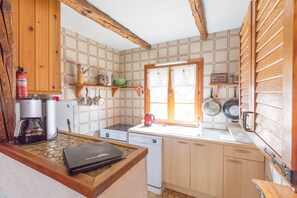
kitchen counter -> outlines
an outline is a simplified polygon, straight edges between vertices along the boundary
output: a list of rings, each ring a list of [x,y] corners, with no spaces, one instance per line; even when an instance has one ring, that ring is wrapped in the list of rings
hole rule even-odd
[[[28,166],[61,183],[84,196],[89,197],[97,197],[111,186],[115,182],[131,169],[145,159],[147,153],[147,149],[131,145],[105,140],[99,138],[64,132],[59,132],[57,137],[55,139],[31,145],[15,145],[12,143],[6,143],[0,144],[0,152],[9,157]],[[126,159],[108,166],[84,173],[81,173],[73,176],[69,176],[63,160],[62,151],[64,147],[91,143],[99,141],[103,141],[111,143],[125,153]],[[143,178],[146,187],[146,173]],[[145,170],[145,163],[142,164]]]
[[[166,137],[174,137],[184,139],[212,142],[228,144],[232,144],[232,145],[236,144],[244,147],[257,148],[254,144],[250,136],[248,136],[246,132],[237,124],[230,124],[228,128],[229,130],[207,129],[196,128],[188,127],[164,125],[159,125],[155,124],[151,127],[146,127],[142,124],[141,124],[129,129],[128,133],[134,133],[152,135]]]

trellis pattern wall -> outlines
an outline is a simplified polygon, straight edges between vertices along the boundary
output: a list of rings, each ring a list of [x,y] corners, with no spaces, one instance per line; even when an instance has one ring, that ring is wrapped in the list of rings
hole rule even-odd
[[[233,74],[238,72],[238,50],[239,29],[230,30],[218,33],[210,34],[206,41],[201,41],[199,37],[195,37],[153,45],[151,50],[147,50],[139,48],[119,52],[97,42],[91,40],[66,29],[62,29],[61,37],[62,75],[62,94],[61,98],[64,100],[76,100],[75,93],[75,87],[68,85],[76,82],[76,64],[80,63],[90,68],[85,81],[90,82],[96,82],[96,76],[99,74],[107,74],[114,73],[115,77],[122,77],[128,79],[128,85],[135,86],[144,85],[144,65],[177,61],[184,61],[189,59],[204,58],[204,98],[209,97],[209,90],[210,74],[213,72],[225,72]],[[84,106],[78,106],[79,130],[80,133],[88,133],[93,132],[110,125],[119,123],[136,124],[140,124],[140,118],[144,113],[144,95],[139,96],[132,90],[119,90],[113,98],[110,89],[101,89],[101,94],[106,100],[105,104],[101,107],[95,106],[88,107]],[[203,127],[208,128],[225,129],[230,121],[221,112],[218,116],[212,117],[204,115],[203,120]],[[228,99],[233,97],[233,88],[222,87],[219,91],[219,98],[222,104]],[[94,98],[96,89],[90,87],[90,96]],[[86,94],[83,91],[82,95]]]
[[[200,41],[199,37],[195,37],[179,40],[153,45],[151,50],[147,50],[139,48],[120,52],[120,76],[128,80],[128,85],[138,86],[139,85],[144,85],[144,65],[149,64],[161,63],[179,61],[185,61],[191,59],[204,58],[204,98],[209,97],[210,90],[208,85],[210,81],[210,74],[213,72],[217,73],[224,72],[231,74],[238,73],[238,59],[239,29],[235,29],[211,34],[209,34],[208,39],[204,41]],[[123,91],[121,94],[121,123],[136,124],[140,124],[140,118],[144,113],[144,99],[143,95],[140,97],[130,91]],[[230,121],[221,113],[215,117],[211,117],[204,115],[203,120],[203,126],[207,128],[226,129]],[[218,97],[222,104],[230,98],[233,98],[233,88],[222,87],[220,88]]]
[[[76,100],[75,91],[75,86],[69,85],[76,83],[77,74],[76,67],[77,63],[80,63],[85,66],[89,67],[89,71],[86,75],[85,82],[97,82],[97,75],[100,74],[105,74],[104,75],[113,73],[115,77],[119,77],[119,59],[120,55],[119,52],[106,46],[92,40],[84,37],[76,33],[63,28],[61,34],[61,46],[62,90],[61,100]],[[111,94],[111,89],[101,89],[100,92],[101,96],[106,99],[105,103],[101,106],[77,106],[78,120],[79,124],[77,132],[85,134],[94,132],[100,129],[120,122],[120,94],[118,91],[113,98]],[[97,90],[97,95],[99,95],[99,90],[91,87],[89,87],[89,96],[94,97]],[[85,91],[83,91],[81,96],[85,96]]]

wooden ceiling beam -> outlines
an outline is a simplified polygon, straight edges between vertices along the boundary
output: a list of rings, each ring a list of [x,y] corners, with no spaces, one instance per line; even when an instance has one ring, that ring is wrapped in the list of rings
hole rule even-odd
[[[108,15],[104,13],[85,0],[58,0],[61,2],[67,5],[73,9],[80,14],[94,21],[100,25],[116,33],[124,38],[129,40],[134,43],[146,49],[151,49],[151,45],[147,42],[140,38],[132,32],[127,28],[123,26],[116,21],[114,20]]]
[[[189,0],[190,5],[192,12],[193,17],[194,15],[195,22],[197,26],[200,33],[200,36],[201,40],[206,40],[208,36],[208,34],[206,28],[205,21],[203,16],[204,16],[203,10],[201,2],[201,0]]]

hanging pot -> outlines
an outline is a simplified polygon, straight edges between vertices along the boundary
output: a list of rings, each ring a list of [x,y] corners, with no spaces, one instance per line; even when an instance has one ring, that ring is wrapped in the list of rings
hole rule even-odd
[[[234,88],[234,98],[231,99],[225,102],[223,106],[223,112],[226,117],[229,118],[233,120],[238,120],[239,118],[239,99],[237,98],[236,93],[237,88],[235,86]]]
[[[215,116],[219,114],[221,110],[221,106],[219,102],[214,99],[213,98],[213,89],[211,86],[210,93],[210,98],[209,98],[205,101],[204,102],[202,106],[202,109],[203,113],[209,116]]]

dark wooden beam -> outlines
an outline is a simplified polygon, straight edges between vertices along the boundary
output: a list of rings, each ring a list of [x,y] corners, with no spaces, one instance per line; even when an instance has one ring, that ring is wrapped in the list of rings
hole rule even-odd
[[[13,140],[13,136],[15,124],[15,81],[14,58],[13,30],[12,19],[12,9],[11,0],[0,0],[0,142],[7,142]]]
[[[96,8],[91,4],[85,0],[58,0],[61,2],[67,5],[73,9],[80,14],[94,21],[100,25],[112,31],[138,45],[146,49],[151,49],[151,45],[136,35],[127,28],[123,26],[106,14]]]
[[[201,40],[206,40],[208,36],[208,34],[206,28],[204,16],[203,10],[201,2],[201,0],[189,0],[190,6],[192,10],[192,15],[194,16],[195,22],[197,26],[200,33],[200,36]]]

